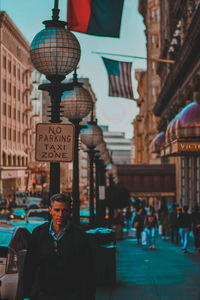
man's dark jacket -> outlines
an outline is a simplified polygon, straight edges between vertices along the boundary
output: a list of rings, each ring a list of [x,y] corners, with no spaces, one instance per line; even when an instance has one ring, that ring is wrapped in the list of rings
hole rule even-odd
[[[26,256],[24,268],[23,280],[24,298],[33,298],[33,284],[38,273],[38,284],[40,293],[51,296],[63,297],[67,299],[80,300],[91,300],[95,299],[95,278],[92,260],[92,255],[90,245],[86,235],[81,229],[71,224],[69,226],[66,230],[62,238],[58,242],[58,253],[55,252],[53,238],[49,232],[49,222],[35,228],[32,234],[31,242]]]

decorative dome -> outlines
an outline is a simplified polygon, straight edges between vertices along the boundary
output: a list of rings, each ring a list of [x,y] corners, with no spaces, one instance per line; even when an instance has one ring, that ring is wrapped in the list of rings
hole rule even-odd
[[[177,138],[193,138],[198,137],[199,139],[200,133],[200,105],[195,102],[191,102],[193,103],[188,104],[181,112],[179,117],[176,123],[176,134]]]
[[[176,139],[176,124],[181,113],[180,111],[170,122],[167,127],[167,129],[165,135],[165,143],[168,144],[174,140]]]
[[[163,145],[164,147],[165,139],[165,132],[160,132],[152,141],[151,143],[152,153],[160,153],[160,150]]]
[[[93,108],[93,101],[91,96],[89,92],[84,88],[80,86],[75,86],[73,90],[69,91],[65,91],[61,99],[61,105],[65,106],[64,107],[64,116],[70,120],[74,120],[76,119],[80,120],[87,116],[89,113]]]
[[[52,75],[56,75],[65,76],[73,71],[77,65],[80,59],[80,45],[74,34],[73,34],[68,30],[64,28],[60,27],[48,27],[39,32],[34,38],[31,44],[31,59],[34,66],[39,72],[48,76]]]
[[[81,135],[80,133],[81,141],[81,142],[85,144],[89,148],[94,148],[99,144],[101,143],[103,138],[103,134],[101,128],[94,123],[91,123],[87,125],[87,128],[81,130]]]

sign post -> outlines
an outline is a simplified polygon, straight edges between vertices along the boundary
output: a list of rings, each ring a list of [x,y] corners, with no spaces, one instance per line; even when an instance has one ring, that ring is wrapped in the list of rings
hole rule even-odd
[[[57,162],[72,162],[74,154],[74,125],[72,124],[45,123],[39,123],[36,127],[36,149],[35,153],[36,157],[36,161]]]

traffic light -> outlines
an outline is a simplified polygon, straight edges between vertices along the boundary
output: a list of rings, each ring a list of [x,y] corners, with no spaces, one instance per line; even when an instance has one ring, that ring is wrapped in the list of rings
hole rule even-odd
[[[36,187],[36,182],[35,178],[32,182],[33,188],[34,190]]]

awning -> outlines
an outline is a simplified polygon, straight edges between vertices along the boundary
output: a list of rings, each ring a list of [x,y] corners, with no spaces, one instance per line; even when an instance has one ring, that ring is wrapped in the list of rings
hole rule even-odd
[[[165,141],[165,132],[160,132],[152,141],[150,146],[152,154],[153,153],[157,153],[159,154],[160,152],[162,146],[163,148]]]
[[[194,155],[200,155],[200,106],[197,102],[192,102],[186,106],[182,111],[178,113],[174,119],[170,122],[167,128],[165,142],[164,147],[161,147],[161,156],[169,156]]]
[[[149,197],[153,196],[157,197],[158,196],[174,196],[176,192],[176,182],[175,169],[175,165],[171,164],[135,164],[131,165],[117,165],[117,173],[119,181],[119,184],[128,189],[128,191],[135,195],[140,196],[145,196]]]

